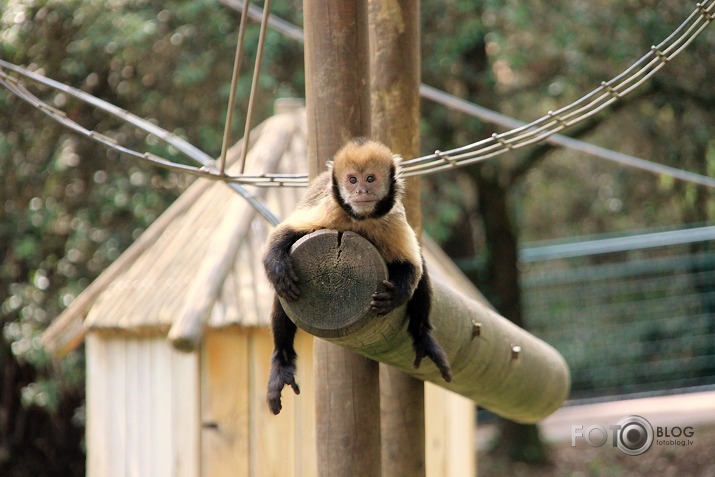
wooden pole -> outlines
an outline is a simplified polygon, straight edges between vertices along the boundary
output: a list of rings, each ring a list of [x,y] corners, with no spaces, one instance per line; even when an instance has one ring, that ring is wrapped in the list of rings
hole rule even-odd
[[[325,169],[325,164],[346,141],[355,136],[368,136],[370,131],[369,62],[366,0],[304,0],[304,10],[308,171],[312,179]],[[314,366],[316,397],[316,431],[318,468],[320,476],[379,476],[381,472],[379,406],[379,376],[377,363],[318,338],[314,344]]]
[[[306,97],[308,161],[308,171],[311,178],[316,176],[325,169],[325,163],[350,139],[356,136],[368,136],[370,131],[369,61],[366,0],[304,0],[304,14]]]
[[[435,365],[426,359],[418,370],[413,368],[414,352],[407,330],[404,305],[383,317],[377,317],[369,308],[375,284],[386,278],[386,269],[375,265],[380,253],[366,240],[354,233],[344,233],[341,238],[336,231],[320,231],[302,238],[293,246],[292,259],[302,287],[299,300],[283,303],[286,313],[301,328],[372,359],[389,364],[421,380],[425,380],[464,396],[503,417],[522,423],[535,423],[560,407],[569,392],[570,381],[568,368],[563,358],[555,349],[499,315],[491,309],[456,292],[447,279],[435,280],[431,320],[435,327],[434,335],[449,357],[453,378],[449,384],[444,381]],[[352,287],[343,286],[348,280]]]
[[[368,0],[368,10],[370,42],[371,88],[371,120],[372,138],[383,142],[394,152],[405,158],[417,157],[419,153],[419,98],[420,72],[419,1],[401,2],[382,0]],[[382,455],[382,474],[386,476],[397,475],[424,476],[426,471],[425,458],[425,402],[423,382],[387,365],[380,365],[380,392]],[[411,178],[406,181],[407,185],[404,201],[409,223],[420,237],[421,233],[421,220],[419,179]]]

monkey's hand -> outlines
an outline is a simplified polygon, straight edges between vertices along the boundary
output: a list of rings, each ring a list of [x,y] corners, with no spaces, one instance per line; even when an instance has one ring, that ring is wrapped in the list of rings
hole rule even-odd
[[[269,280],[273,285],[276,292],[280,297],[285,299],[296,300],[300,294],[300,290],[297,285],[298,281],[298,277],[293,268],[289,257],[284,260],[275,260],[266,266],[266,274]]]
[[[413,339],[413,345],[415,350],[416,356],[414,363],[414,368],[418,369],[423,358],[428,357],[433,361],[439,370],[443,378],[446,382],[450,382],[452,377],[449,363],[445,352],[429,332],[421,335],[419,338]]]
[[[371,308],[378,316],[385,315],[408,300],[407,291],[397,286],[393,281],[384,280],[383,284],[385,288],[384,292],[379,291],[372,294]]]
[[[294,375],[296,371],[295,359],[281,359],[279,352],[274,352],[271,361],[271,368],[268,385],[267,395],[267,399],[270,410],[275,415],[279,414],[282,408],[281,399],[281,393],[284,386],[289,385],[297,395],[301,393],[298,384],[296,383]]]

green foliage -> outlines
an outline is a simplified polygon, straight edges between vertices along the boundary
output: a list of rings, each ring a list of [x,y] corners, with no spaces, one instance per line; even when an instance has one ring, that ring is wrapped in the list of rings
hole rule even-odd
[[[40,335],[50,322],[157,217],[188,183],[189,178],[139,165],[64,129],[0,88],[0,174],[4,185],[0,192],[0,327],[0,381],[11,396],[3,397],[0,414],[15,417],[0,433],[0,475],[83,475],[81,450],[84,365],[81,349],[61,361],[50,360],[41,346]],[[31,67],[52,78],[84,90],[158,124],[183,137],[214,156],[219,154],[237,36],[238,14],[214,1],[200,0],[160,2],[140,0],[8,0],[0,14],[0,58]],[[272,33],[268,37],[254,124],[269,115],[276,92],[303,91],[302,75],[293,73],[302,66],[302,48]],[[181,161],[187,160],[153,136],[149,137],[120,121],[58,93],[35,87],[31,91],[63,110],[82,125],[113,137],[131,147]],[[258,30],[254,24],[248,30],[233,133],[234,140],[242,133]],[[296,2],[283,3],[275,8],[283,17],[296,14]],[[61,459],[45,458],[38,445],[60,450]],[[61,422],[69,430],[47,430]],[[27,424],[44,416],[44,425]],[[55,435],[55,443],[43,442]]]
[[[535,145],[455,172],[423,181],[425,229],[439,238],[449,254],[478,266],[468,271],[484,294],[504,315],[523,326],[518,277],[516,240],[525,241],[715,221],[715,190],[635,170],[569,151]],[[694,3],[607,0],[586,2],[565,1],[452,0],[444,2],[423,2],[423,82],[527,122],[564,106],[595,89],[602,82],[615,77],[666,37],[693,11]],[[715,98],[707,87],[713,75],[715,37],[711,33],[702,35],[680,57],[670,62],[635,94],[593,118],[583,127],[564,131],[589,142],[652,161],[712,175],[712,126],[715,122]],[[421,138],[424,151],[445,150],[481,140],[501,130],[424,101]],[[502,440],[512,458],[534,460],[528,449],[540,449],[537,435],[521,429],[518,437]]]
[[[526,121],[568,104],[618,74],[668,36],[695,7],[691,4],[605,1],[591,2],[454,1],[423,4],[423,82]],[[491,160],[490,167],[498,171],[492,176],[510,192],[521,240],[538,240],[567,236],[715,220],[715,194],[709,189],[638,171],[566,150],[530,148]],[[714,36],[706,31],[680,56],[664,68],[621,107],[607,109],[580,138],[613,149],[657,162],[710,175],[715,168],[707,157],[711,140],[715,97],[704,86],[712,75]],[[425,102],[422,143],[425,152],[448,149],[488,137],[495,129],[480,122]],[[461,234],[462,219],[446,222],[444,217],[426,216],[426,226],[444,236],[443,226],[452,223],[454,234]],[[451,196],[427,195],[426,202],[439,209],[441,203],[452,204]],[[463,197],[471,195],[471,185],[460,189]],[[476,214],[476,205],[462,214]]]

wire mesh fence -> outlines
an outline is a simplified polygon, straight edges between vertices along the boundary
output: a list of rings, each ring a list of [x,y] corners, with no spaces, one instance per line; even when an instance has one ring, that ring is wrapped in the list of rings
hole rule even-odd
[[[715,385],[715,227],[701,228],[529,248],[522,253],[522,283],[525,317],[530,330],[557,348],[569,363],[572,375],[572,399],[594,398],[635,393],[670,392],[688,387]]]

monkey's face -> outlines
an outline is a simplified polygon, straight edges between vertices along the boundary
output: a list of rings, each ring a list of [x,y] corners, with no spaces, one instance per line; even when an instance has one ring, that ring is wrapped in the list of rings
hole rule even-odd
[[[369,169],[365,170],[347,170],[340,179],[342,198],[353,210],[357,215],[367,215],[373,212],[378,202],[386,196],[388,192],[388,185],[386,175],[383,171]]]
[[[334,198],[345,212],[354,219],[378,218],[390,212],[399,197],[401,183],[396,178],[398,160],[385,145],[374,141],[356,140],[348,143],[337,153],[331,166],[332,174],[332,193]]]

